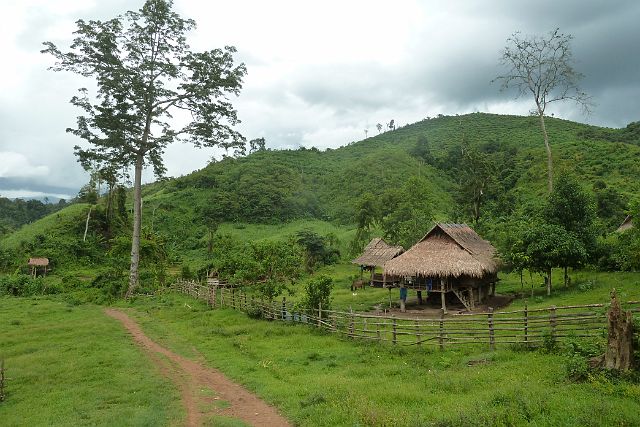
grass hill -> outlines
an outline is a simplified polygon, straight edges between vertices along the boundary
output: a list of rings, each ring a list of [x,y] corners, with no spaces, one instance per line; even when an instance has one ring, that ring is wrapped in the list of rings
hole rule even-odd
[[[158,181],[143,188],[144,211],[143,224],[145,229],[160,236],[175,261],[203,257],[210,231],[216,229],[234,234],[243,239],[286,237],[300,229],[311,228],[323,234],[331,233],[337,237],[340,248],[346,248],[354,233],[358,203],[368,194],[381,201],[384,208],[392,210],[406,198],[416,194],[425,195],[433,220],[470,222],[468,211],[469,199],[463,190],[467,177],[462,158],[465,150],[478,149],[493,166],[485,191],[483,213],[477,226],[491,240],[492,225],[519,209],[538,205],[546,193],[546,159],[537,118],[476,113],[461,116],[442,116],[425,120],[334,149],[263,150],[238,159],[227,158],[183,177]],[[640,191],[640,134],[633,125],[623,129],[606,129],[554,118],[547,118],[547,125],[554,156],[555,171],[569,170],[579,175],[582,182],[590,191],[613,192],[622,203],[599,212],[610,230],[622,220],[625,207]],[[70,253],[87,253],[88,249],[77,243],[83,234],[87,206],[74,205],[30,224],[0,240],[0,250],[21,256],[42,255],[61,248]],[[52,244],[59,239],[76,242],[76,248]],[[410,188],[406,183],[414,176],[421,189]],[[106,237],[93,234],[93,242],[103,245]],[[100,245],[96,260],[107,247]],[[90,229],[90,235],[100,226],[96,223]]]

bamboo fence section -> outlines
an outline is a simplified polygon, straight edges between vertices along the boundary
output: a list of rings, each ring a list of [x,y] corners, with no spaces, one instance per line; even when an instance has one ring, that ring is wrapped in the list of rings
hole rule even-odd
[[[576,338],[607,338],[607,309],[610,304],[592,304],[530,309],[525,305],[524,309],[511,311],[493,311],[445,316],[442,310],[438,318],[409,318],[356,313],[351,310],[347,312],[317,308],[312,310],[295,308],[285,300],[268,302],[254,297],[235,288],[208,287],[192,281],[178,281],[171,286],[173,290],[206,301],[211,308],[231,308],[266,319],[307,324],[350,338],[391,343],[395,345],[436,347],[442,349],[449,346],[462,345],[485,345],[493,350],[498,345],[513,345],[536,346],[565,341]],[[630,301],[623,304],[631,312],[640,312],[640,301]]]

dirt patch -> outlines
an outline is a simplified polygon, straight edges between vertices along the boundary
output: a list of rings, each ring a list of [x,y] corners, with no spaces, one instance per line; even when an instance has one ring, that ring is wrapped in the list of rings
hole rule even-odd
[[[107,315],[120,321],[129,332],[137,343],[142,347],[164,375],[171,379],[180,389],[182,401],[187,413],[186,426],[200,426],[209,417],[215,415],[227,416],[239,419],[253,426],[290,426],[287,420],[283,417],[272,407],[239,385],[231,381],[215,369],[204,366],[200,363],[180,356],[163,347],[146,336],[138,324],[122,312],[114,309],[104,309]]]
[[[388,305],[377,306],[375,310],[369,312],[369,314],[380,315],[393,315],[399,318],[405,318],[414,319],[419,318],[432,319],[440,317],[441,307],[439,297],[436,303],[430,300],[424,300],[422,305],[419,304],[417,298],[407,299],[406,312],[401,312],[397,306],[397,301],[394,299],[394,307],[390,309]],[[448,313],[447,317],[458,314],[481,313],[486,313],[491,306],[496,312],[507,307],[516,297],[512,295],[496,295],[490,298],[484,303],[476,306],[472,311],[468,311],[460,302],[450,299],[447,302],[447,309]]]

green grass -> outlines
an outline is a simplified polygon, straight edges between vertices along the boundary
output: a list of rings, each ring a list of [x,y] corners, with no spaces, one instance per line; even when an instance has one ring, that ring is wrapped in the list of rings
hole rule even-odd
[[[418,425],[595,425],[635,425],[640,423],[640,385],[597,375],[587,382],[575,383],[567,377],[565,365],[568,356],[534,351],[523,352],[504,348],[491,352],[480,346],[444,351],[355,342],[333,336],[306,326],[250,320],[243,314],[227,310],[209,310],[201,303],[184,296],[166,295],[137,301],[128,311],[141,322],[147,334],[179,353],[192,357],[198,352],[212,365],[278,407],[295,423],[302,426],[375,425],[411,426]]]
[[[151,362],[133,342],[120,323],[104,315],[100,306],[72,306],[60,300],[15,298],[2,297],[0,301],[0,358],[4,358],[8,377],[5,401],[0,403],[0,424],[4,426],[74,425],[145,425],[149,426],[178,424],[185,416],[177,389],[156,370]]]

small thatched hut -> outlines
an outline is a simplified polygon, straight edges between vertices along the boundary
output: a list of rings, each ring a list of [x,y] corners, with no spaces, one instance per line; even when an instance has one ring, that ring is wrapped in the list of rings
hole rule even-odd
[[[352,261],[353,264],[359,265],[361,269],[361,273],[365,270],[372,272],[370,281],[372,286],[382,287],[386,286],[385,276],[381,274],[375,274],[376,267],[383,267],[386,262],[396,257],[404,252],[403,246],[392,246],[387,243],[381,238],[374,238],[364,249],[363,253],[357,258]],[[393,277],[387,277],[389,283],[393,283]]]
[[[631,215],[627,215],[627,216],[623,222],[616,231],[619,232],[623,232],[633,228],[634,224],[633,223],[633,219]]]
[[[43,272],[44,276],[47,273],[49,264],[49,258],[29,258],[28,265],[31,269],[31,275],[35,278],[39,270]]]
[[[442,308],[446,311],[445,296],[451,291],[469,310],[477,303],[483,302],[489,295],[494,293],[498,266],[495,256],[496,250],[490,243],[484,240],[466,224],[454,224],[438,223],[417,243],[401,255],[385,263],[384,275],[400,276],[404,278],[403,287],[420,291],[441,293]]]

